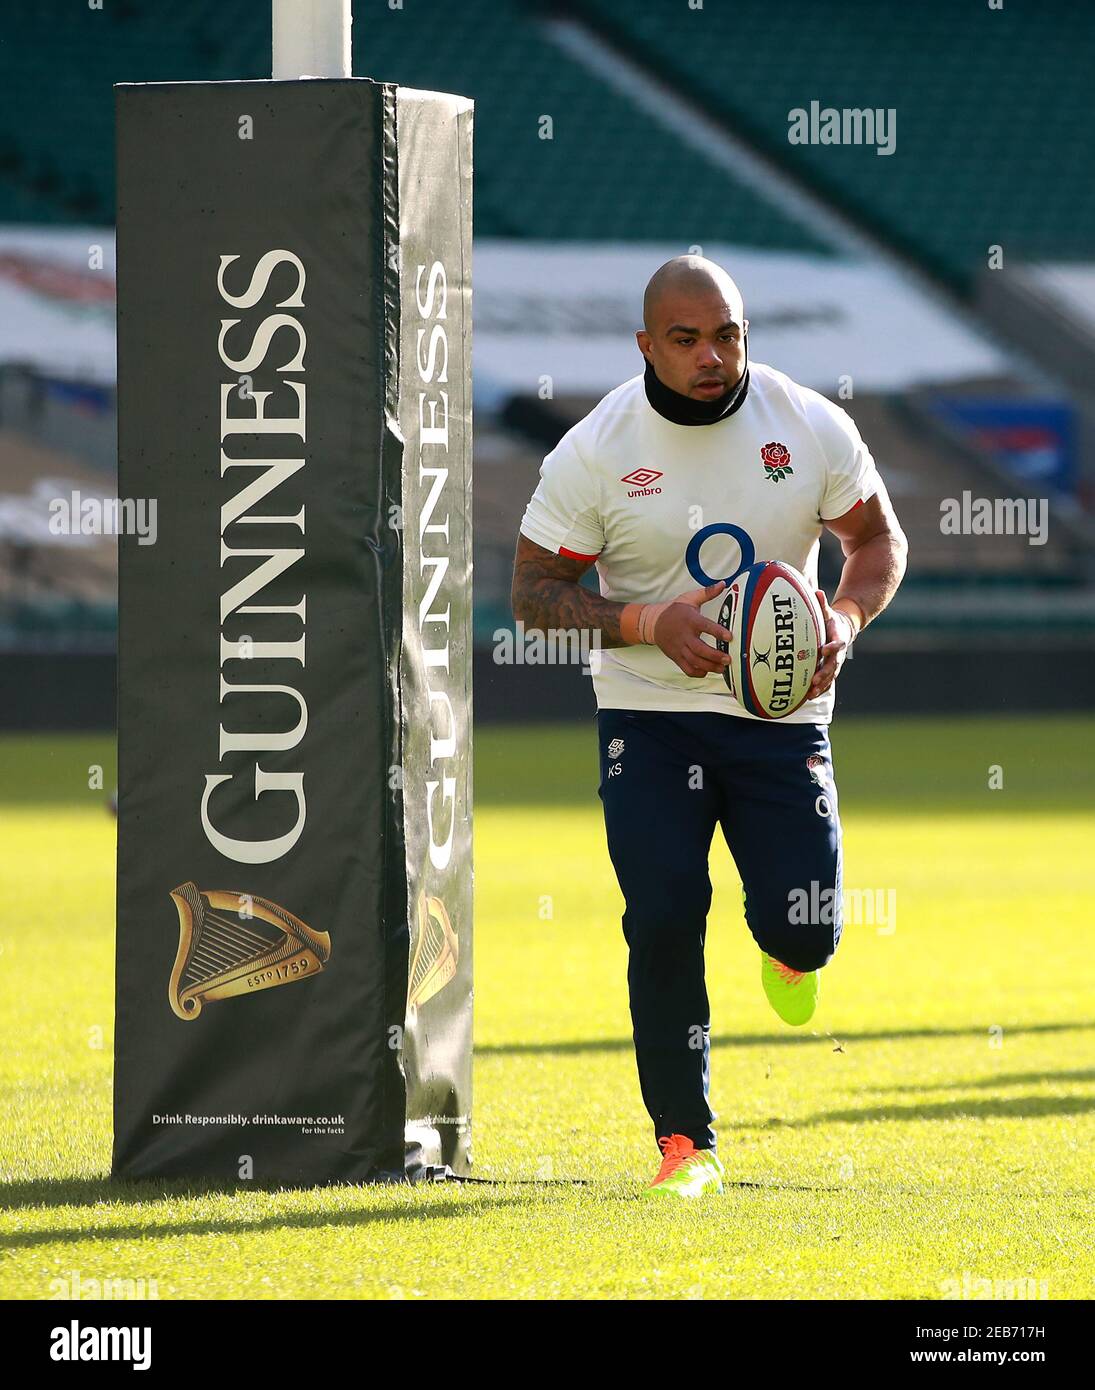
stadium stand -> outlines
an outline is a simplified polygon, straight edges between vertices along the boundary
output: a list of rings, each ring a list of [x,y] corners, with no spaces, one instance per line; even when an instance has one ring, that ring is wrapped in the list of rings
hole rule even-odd
[[[1036,5],[962,5],[950,0],[884,5],[871,0],[735,0],[733,4],[620,5],[611,0],[574,0],[569,8],[707,108],[894,247],[955,287],[968,287],[996,244],[1013,260],[1090,259],[1095,255],[1095,186],[1081,175],[1095,141],[1095,108],[1090,99],[1090,72],[1095,44],[1095,7],[1063,0],[1043,0]],[[868,148],[788,143],[788,112],[808,108],[812,99],[827,107],[897,110],[895,154],[881,157]],[[696,52],[710,53],[713,61],[697,64]]]
[[[59,644],[69,650],[103,650],[112,646],[117,616],[117,555],[115,538],[106,536],[59,537],[48,532],[45,498],[70,496],[73,491],[92,498],[113,491],[112,481],[77,455],[39,446],[16,431],[0,428],[0,646],[41,647]]]
[[[477,235],[579,239],[726,238],[745,245],[826,252],[825,243],[745,185],[712,168],[638,107],[611,92],[549,42],[518,0],[462,0],[458,24],[445,0],[418,0],[401,11],[376,0],[358,5],[360,43],[354,71],[417,87],[459,91],[476,99],[475,221]],[[101,12],[48,0],[31,10],[15,37],[0,49],[0,221],[113,221],[113,82],[215,80],[269,77],[270,15],[268,6],[249,0],[125,3]],[[45,106],[38,99],[41,82],[34,56],[47,50],[57,65],[51,80],[67,97]],[[540,138],[544,117],[552,120],[552,139]],[[27,123],[21,114],[33,107],[37,119]]]

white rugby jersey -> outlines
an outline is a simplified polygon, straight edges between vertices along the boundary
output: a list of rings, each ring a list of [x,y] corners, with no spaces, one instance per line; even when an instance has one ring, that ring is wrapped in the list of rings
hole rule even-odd
[[[838,518],[882,489],[875,464],[853,421],[844,410],[765,364],[751,363],[748,393],[738,410],[713,424],[680,425],[664,417],[648,402],[642,373],[615,388],[562,438],[542,464],[541,480],[525,511],[520,532],[547,550],[596,560],[601,595],[618,602],[658,602],[733,575],[756,560],[781,560],[799,569],[816,588],[821,521]],[[682,712],[707,711],[756,719],[731,694],[720,672],[690,678],[653,644],[604,649],[592,664],[598,707]],[[833,711],[833,688],[787,717],[789,722],[829,723]],[[704,614],[717,621],[722,595],[704,604]]]

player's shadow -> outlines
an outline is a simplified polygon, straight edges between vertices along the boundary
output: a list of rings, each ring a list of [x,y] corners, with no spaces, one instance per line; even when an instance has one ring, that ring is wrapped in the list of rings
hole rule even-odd
[[[1025,1096],[976,1099],[959,1099],[921,1104],[872,1106],[821,1111],[802,1118],[779,1120],[780,1127],[799,1129],[838,1122],[858,1124],[882,1121],[926,1121],[937,1120],[1009,1118],[1034,1119],[1055,1116],[1078,1115],[1095,1111],[1095,1096]]]
[[[712,1047],[796,1047],[817,1044],[834,1045],[941,1038],[988,1038],[988,1025],[842,1031],[837,1036],[814,1030],[783,1031],[778,1033],[712,1034]],[[523,1041],[475,1045],[476,1058],[556,1053],[563,1055],[602,1052],[633,1051],[634,1043],[629,1036],[607,1038]],[[1017,1025],[1001,1024],[1003,1036],[1042,1035],[1074,1031],[1088,1031],[1095,1028],[1095,1020]]]
[[[192,1221],[175,1217],[161,1221],[110,1221],[92,1226],[48,1227],[4,1232],[2,1245],[9,1250],[68,1243],[137,1240],[183,1235],[252,1234],[278,1230],[360,1226],[389,1221],[449,1220],[477,1214],[480,1203],[471,1199],[448,1203],[428,1202],[384,1203],[333,1210],[325,1206],[303,1211],[275,1212],[252,1219],[195,1217]],[[199,1199],[204,1196],[263,1191],[284,1193],[285,1189],[248,1184],[240,1186],[151,1183],[112,1183],[104,1179],[70,1180],[29,1181],[0,1185],[0,1205],[3,1209],[111,1206],[143,1206],[162,1200]],[[520,1204],[516,1195],[500,1195],[491,1199],[491,1209]],[[422,1184],[433,1190],[461,1186],[456,1184]],[[378,1192],[384,1185],[360,1184],[362,1188]],[[409,1184],[400,1191],[414,1192]]]
[[[958,1091],[999,1088],[1053,1082],[1074,1082],[1095,1081],[1095,1068],[1052,1071],[1034,1071],[991,1074],[977,1078],[925,1084],[910,1083],[884,1086],[873,1086],[865,1088],[879,1094],[911,1092],[946,1091]]]

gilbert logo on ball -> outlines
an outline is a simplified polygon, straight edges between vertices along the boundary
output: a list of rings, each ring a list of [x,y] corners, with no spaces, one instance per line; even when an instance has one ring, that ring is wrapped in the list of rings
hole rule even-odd
[[[766,477],[774,481],[780,481],[788,475],[793,474],[790,451],[784,443],[772,441],[762,446],[760,452]]]
[[[723,675],[730,691],[747,712],[763,719],[780,719],[796,712],[806,700],[824,639],[824,621],[814,590],[805,576],[790,565],[777,561],[761,561],[740,572],[725,592],[718,621],[733,634],[729,642],[718,640],[715,645],[732,658]]]

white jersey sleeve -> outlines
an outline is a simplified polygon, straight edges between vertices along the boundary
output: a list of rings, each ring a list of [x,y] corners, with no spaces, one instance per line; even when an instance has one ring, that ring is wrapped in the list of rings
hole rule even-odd
[[[856,504],[867,500],[880,490],[880,481],[873,458],[853,420],[842,408],[826,401],[824,410],[815,429],[827,462],[825,488],[819,508],[819,516],[824,521],[834,520],[851,510]]]
[[[540,471],[541,479],[527,507],[520,527],[521,533],[537,544],[551,551],[591,560],[601,553],[605,542],[598,483],[578,448],[571,429],[545,458]]]

